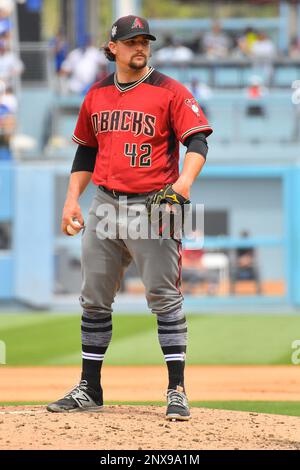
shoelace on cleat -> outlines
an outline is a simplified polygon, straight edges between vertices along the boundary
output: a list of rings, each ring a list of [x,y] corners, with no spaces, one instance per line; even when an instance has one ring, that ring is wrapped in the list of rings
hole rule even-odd
[[[75,395],[79,392],[83,390],[86,391],[87,389],[87,381],[83,380],[66,394],[64,398],[72,398],[75,393]]]
[[[172,391],[172,390],[167,392],[168,401],[168,405],[176,405],[185,408],[187,407],[187,399],[184,393],[176,391],[177,390]]]

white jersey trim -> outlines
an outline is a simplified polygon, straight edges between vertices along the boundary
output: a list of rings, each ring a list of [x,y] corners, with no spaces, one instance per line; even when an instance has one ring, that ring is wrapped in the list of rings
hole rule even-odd
[[[117,89],[121,92],[125,92],[134,88],[138,86],[139,84],[143,82],[151,75],[154,70],[153,66],[152,68],[151,66],[149,70],[142,78],[131,85],[124,88],[123,88],[118,84],[116,76],[116,72],[114,75],[114,83]]]
[[[208,125],[204,125],[200,126],[194,127],[188,130],[184,133],[182,134],[181,139],[182,141],[188,136],[193,133],[198,132],[196,131],[201,131],[208,130],[212,132],[212,128]]]
[[[84,141],[80,139],[73,134],[72,136],[72,140],[77,143],[77,144],[82,145],[88,146],[87,142]]]

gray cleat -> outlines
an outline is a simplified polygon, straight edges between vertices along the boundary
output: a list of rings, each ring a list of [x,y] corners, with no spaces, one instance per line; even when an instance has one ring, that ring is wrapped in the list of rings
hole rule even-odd
[[[188,402],[187,398],[182,387],[177,386],[176,390],[170,389],[167,392],[167,406],[166,419],[170,421],[186,421],[190,419],[190,414]]]
[[[48,405],[47,407],[47,411],[54,412],[65,412],[100,411],[103,409],[103,404],[102,389],[100,394],[89,387],[87,381],[81,380],[79,384],[76,386],[61,399]]]

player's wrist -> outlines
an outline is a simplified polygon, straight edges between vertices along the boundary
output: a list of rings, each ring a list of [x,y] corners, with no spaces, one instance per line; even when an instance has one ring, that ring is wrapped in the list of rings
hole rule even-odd
[[[79,193],[78,195],[74,193],[69,193],[66,198],[65,205],[66,203],[66,205],[71,203],[72,204],[78,204],[79,197]]]
[[[192,184],[192,182],[188,179],[183,178],[179,178],[172,186],[173,190],[185,197],[188,198],[190,197],[190,191]]]

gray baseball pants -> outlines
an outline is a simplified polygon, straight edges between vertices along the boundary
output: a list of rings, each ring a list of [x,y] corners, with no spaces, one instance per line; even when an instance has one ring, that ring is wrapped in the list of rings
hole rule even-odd
[[[181,310],[183,297],[180,291],[181,265],[181,242],[173,239],[123,239],[117,236],[112,238],[100,239],[101,229],[99,229],[99,222],[103,221],[103,217],[99,215],[99,209],[109,204],[113,208],[117,218],[117,232],[119,232],[121,221],[119,207],[119,199],[112,197],[98,187],[89,212],[85,228],[82,237],[82,288],[80,302],[84,310],[98,312],[103,316],[112,314],[112,305],[124,272],[132,260],[136,263],[137,269],[145,287],[147,303],[152,312],[159,315],[172,313]],[[127,207],[122,208],[131,210],[138,205],[142,205],[145,201],[145,197],[141,196],[127,199]]]

